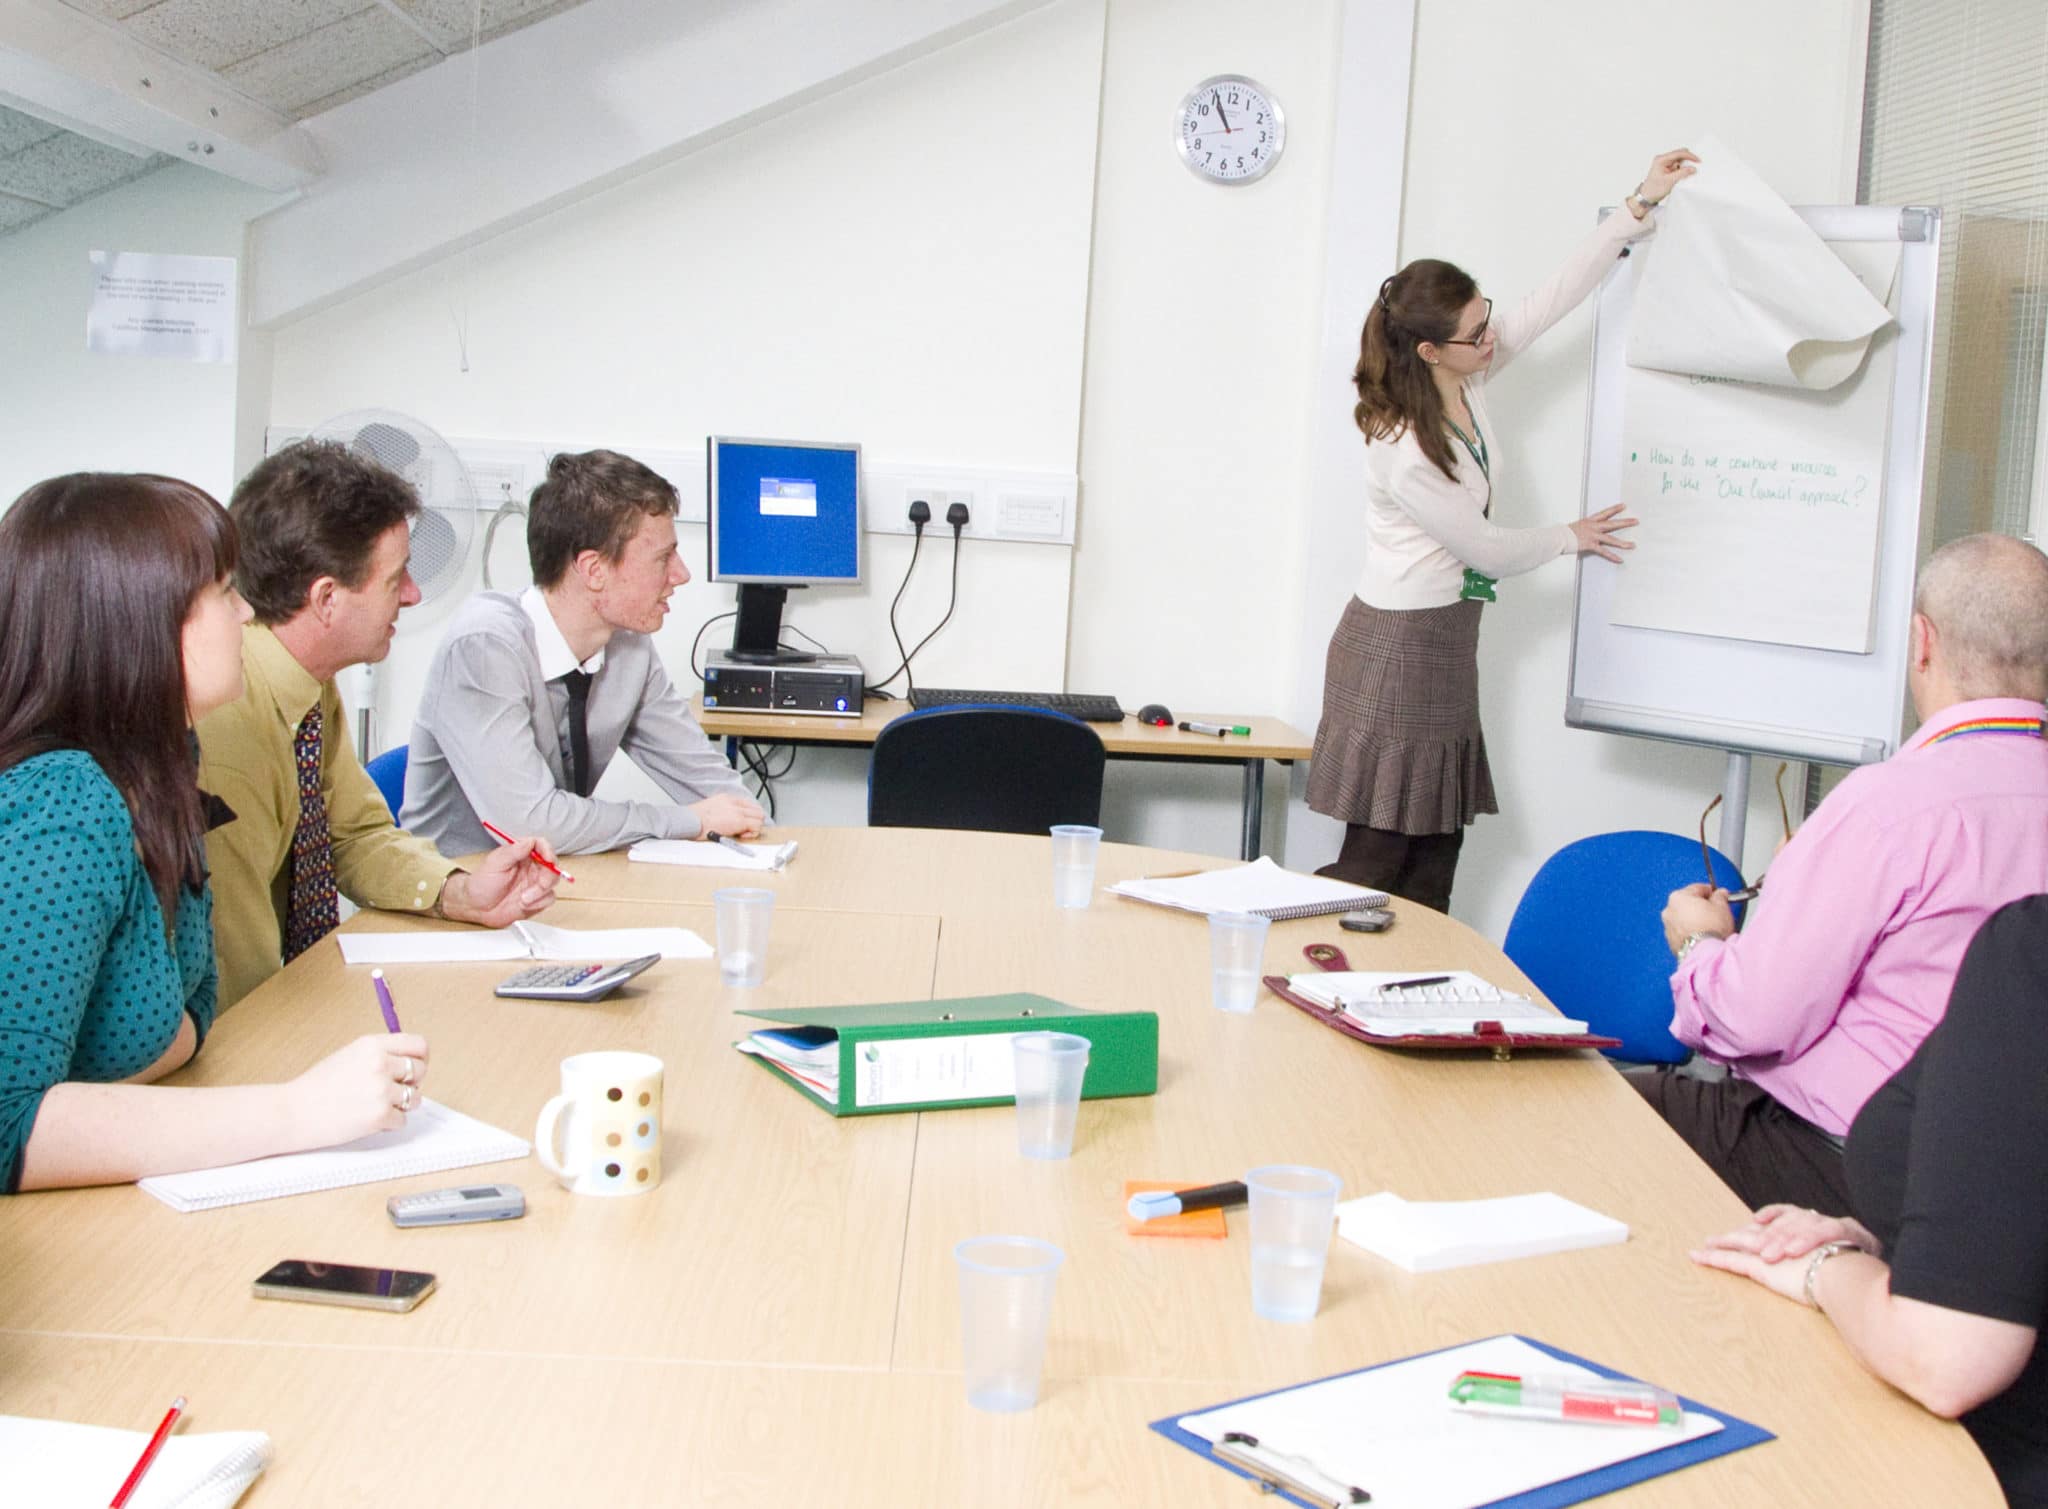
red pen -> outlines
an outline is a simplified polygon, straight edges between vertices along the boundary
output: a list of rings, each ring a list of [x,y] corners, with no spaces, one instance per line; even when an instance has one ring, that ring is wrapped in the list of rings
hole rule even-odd
[[[574,884],[574,877],[536,851],[532,856],[534,862],[555,873],[564,880]],[[489,822],[481,822],[486,831],[505,845],[511,845],[516,841]]]
[[[110,1502],[109,1509],[122,1509],[153,1463],[187,1404],[185,1396],[177,1396],[125,1480]]]

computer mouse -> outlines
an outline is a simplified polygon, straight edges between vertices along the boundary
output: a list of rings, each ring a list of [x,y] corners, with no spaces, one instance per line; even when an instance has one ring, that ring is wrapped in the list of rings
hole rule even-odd
[[[1169,709],[1158,703],[1148,703],[1139,709],[1136,716],[1140,722],[1157,726],[1172,727],[1175,721]]]

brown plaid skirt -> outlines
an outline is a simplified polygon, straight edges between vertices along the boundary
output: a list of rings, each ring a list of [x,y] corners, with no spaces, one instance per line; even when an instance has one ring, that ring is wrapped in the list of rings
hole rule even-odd
[[[1476,651],[1482,604],[1473,600],[1422,610],[1379,610],[1353,596],[1334,632],[1327,653],[1322,712],[1313,751],[1305,799],[1312,810],[1347,822],[1413,835],[1455,832],[1481,813],[1498,812],[1479,716]]]

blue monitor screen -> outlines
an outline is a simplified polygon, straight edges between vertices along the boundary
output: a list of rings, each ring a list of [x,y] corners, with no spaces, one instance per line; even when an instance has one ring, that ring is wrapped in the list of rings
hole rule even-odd
[[[708,444],[709,577],[714,581],[763,582],[856,582],[860,580],[859,446],[757,441],[713,437]]]

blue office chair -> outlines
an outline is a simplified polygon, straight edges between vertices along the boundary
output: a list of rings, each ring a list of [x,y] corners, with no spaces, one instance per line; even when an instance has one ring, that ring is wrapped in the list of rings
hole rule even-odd
[[[908,713],[886,724],[874,743],[870,770],[868,820],[871,826],[926,827],[1043,834],[1056,824],[1099,824],[1106,751],[1100,737],[1083,721],[1048,709],[959,704]]]
[[[402,805],[409,750],[409,745],[400,745],[381,753],[368,762],[366,771],[377,786],[396,823]]]
[[[1660,913],[1670,892],[1705,878],[1698,839],[1662,832],[1630,831],[1594,836],[1571,843],[1548,859],[1529,883],[1510,923],[1503,950],[1565,1016],[1585,1020],[1593,1032],[1622,1039],[1619,1048],[1605,1050],[1611,1058],[1636,1063],[1677,1064],[1691,1051],[1670,1034],[1672,957],[1663,935]],[[1733,892],[1743,887],[1737,867],[1717,850],[1711,852],[1715,882]]]

